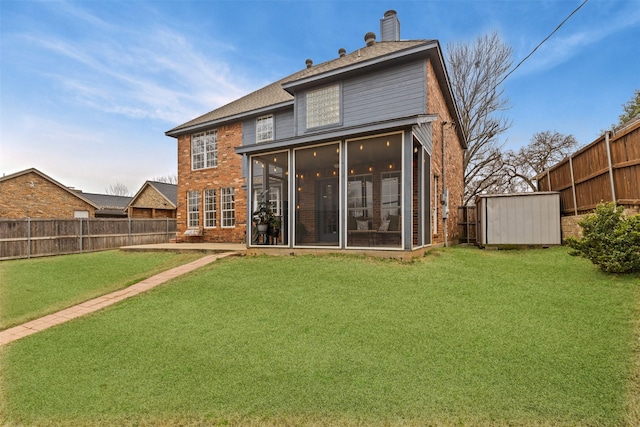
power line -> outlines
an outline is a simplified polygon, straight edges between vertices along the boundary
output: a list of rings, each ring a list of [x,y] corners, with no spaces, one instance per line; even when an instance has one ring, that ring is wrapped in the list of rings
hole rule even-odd
[[[540,47],[549,39],[576,13],[589,1],[585,0],[572,12],[543,40],[523,59],[510,71],[497,83],[495,87],[499,86],[499,85],[525,62],[528,58],[532,56],[535,51]]]

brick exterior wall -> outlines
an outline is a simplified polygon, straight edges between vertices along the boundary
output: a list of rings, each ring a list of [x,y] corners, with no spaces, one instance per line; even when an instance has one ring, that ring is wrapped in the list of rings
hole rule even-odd
[[[139,194],[130,206],[129,211],[129,217],[134,218],[176,218],[176,210],[171,208],[170,207],[170,203],[156,189],[151,186],[147,185],[140,195]]]
[[[449,123],[444,127],[445,145],[445,184],[449,192],[449,213],[447,221],[447,239],[450,244],[458,241],[458,206],[462,205],[464,185],[463,156],[463,150],[456,131]],[[427,60],[427,113],[432,114],[437,114],[439,119],[432,123],[432,138],[433,146],[431,164],[432,177],[431,190],[433,192],[433,176],[438,175],[439,195],[442,191],[442,128],[441,123],[445,121],[449,122],[454,121],[449,113],[445,100],[430,60]],[[439,219],[437,233],[433,235],[433,244],[444,244],[444,237],[442,223],[442,207],[438,206],[438,213]]]
[[[95,217],[95,208],[91,205],[64,189],[38,174],[33,172],[0,181],[0,218],[74,218],[74,211],[88,211],[91,218]]]
[[[242,176],[242,157],[235,152],[234,148],[242,145],[242,124],[238,122],[217,128],[218,162],[217,167],[197,170],[191,170],[191,135],[182,135],[178,137],[178,179],[177,236],[177,242],[197,241],[234,243],[244,243],[246,239],[246,219],[247,197],[245,189],[246,181]],[[192,237],[185,237],[184,233],[187,229],[187,199],[189,191],[198,191],[200,195],[200,227],[203,228],[202,236]],[[221,211],[220,188],[234,187],[235,197],[235,228],[221,228]],[[204,228],[204,197],[202,192],[206,189],[216,189],[216,228]]]

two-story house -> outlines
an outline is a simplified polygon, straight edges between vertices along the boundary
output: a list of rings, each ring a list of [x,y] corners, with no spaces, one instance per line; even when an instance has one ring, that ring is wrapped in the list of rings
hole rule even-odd
[[[466,139],[457,123],[459,118],[438,40],[400,40],[400,25],[395,11],[388,11],[380,21],[381,40],[377,42],[375,33],[366,33],[364,46],[349,54],[342,48],[335,59],[315,65],[308,59],[304,69],[228,104],[170,130],[165,134],[178,139],[178,240],[196,239],[212,242],[246,242],[249,248],[286,248],[288,252],[306,249],[412,251],[457,240],[457,206],[461,203],[463,191],[463,153]],[[262,201],[267,202],[282,223],[278,237],[265,238],[258,230],[252,214]]]

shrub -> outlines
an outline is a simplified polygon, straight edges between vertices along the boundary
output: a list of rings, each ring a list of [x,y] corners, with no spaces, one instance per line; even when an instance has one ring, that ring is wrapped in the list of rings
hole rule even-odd
[[[566,242],[571,249],[570,254],[585,257],[604,271],[610,273],[628,273],[640,270],[640,215],[627,217],[623,215],[624,206],[617,206],[613,203],[601,203],[596,208],[595,213],[586,215],[579,223],[583,231],[582,239],[568,238]]]

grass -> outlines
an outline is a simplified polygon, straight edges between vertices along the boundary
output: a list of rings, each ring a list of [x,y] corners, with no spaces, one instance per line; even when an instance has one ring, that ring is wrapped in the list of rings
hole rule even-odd
[[[412,264],[348,256],[298,257],[253,257],[225,259],[99,313],[17,341],[2,349],[2,412],[8,424],[43,425],[203,425],[626,425],[629,417],[638,314],[639,276],[605,276],[585,260],[567,256],[565,248],[523,251],[483,251],[473,248],[450,248],[434,252]]]
[[[160,272],[196,259],[202,255],[198,254],[152,253],[126,253],[118,251],[109,251],[26,260],[0,261],[0,330],[43,316],[93,298],[128,286]]]

